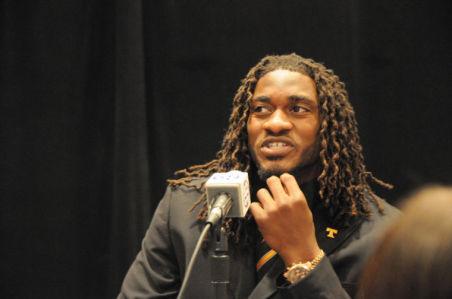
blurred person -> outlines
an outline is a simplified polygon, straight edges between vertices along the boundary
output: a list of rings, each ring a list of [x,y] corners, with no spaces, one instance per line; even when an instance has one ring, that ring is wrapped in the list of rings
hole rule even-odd
[[[364,272],[358,297],[367,299],[380,298],[418,299],[452,298],[452,187],[431,186],[426,187],[415,193],[406,200],[402,208],[404,214],[393,223],[385,233],[375,252],[369,260]]]

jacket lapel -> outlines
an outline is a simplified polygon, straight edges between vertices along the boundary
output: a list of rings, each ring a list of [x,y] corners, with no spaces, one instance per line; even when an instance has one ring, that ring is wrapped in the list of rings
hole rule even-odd
[[[326,209],[318,202],[311,210],[313,214],[314,222],[316,233],[316,238],[320,248],[324,251],[326,255],[330,255],[346,241],[354,231],[359,228],[364,219],[360,217],[356,217],[351,219],[347,227],[339,227],[333,224],[329,219]]]
[[[317,241],[321,249],[328,255],[332,253],[359,227],[365,218],[360,217],[355,217],[350,220],[348,226],[344,227],[338,227],[331,222],[328,212],[323,206],[319,197],[317,183],[312,181],[300,186],[307,200],[313,216]]]

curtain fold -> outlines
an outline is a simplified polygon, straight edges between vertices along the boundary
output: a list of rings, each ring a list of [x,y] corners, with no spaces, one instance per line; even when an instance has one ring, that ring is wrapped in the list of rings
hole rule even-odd
[[[108,297],[113,297],[119,290],[118,288],[129,266],[140,247],[140,243],[152,215],[151,206],[148,146],[148,128],[145,75],[145,67],[143,39],[143,15],[141,1],[115,0],[115,34],[114,105],[115,109],[114,132],[113,192],[109,247],[111,252],[110,257],[108,276]]]

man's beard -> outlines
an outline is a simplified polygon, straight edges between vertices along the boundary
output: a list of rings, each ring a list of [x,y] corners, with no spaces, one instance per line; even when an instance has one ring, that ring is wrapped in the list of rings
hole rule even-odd
[[[292,175],[296,178],[299,183],[312,179],[310,178],[305,178],[306,172],[308,168],[315,170],[320,164],[318,158],[314,161],[310,161],[310,163],[305,163],[301,162],[296,166],[291,169],[270,168],[268,169],[263,168],[259,165],[256,165],[257,169],[257,174],[260,180],[264,181],[270,177],[275,176],[279,177],[284,173],[288,173]]]

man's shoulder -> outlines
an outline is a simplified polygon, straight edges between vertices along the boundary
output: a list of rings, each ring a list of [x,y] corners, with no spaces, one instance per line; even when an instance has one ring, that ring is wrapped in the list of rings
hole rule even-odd
[[[169,183],[162,201],[166,202],[169,206],[170,210],[177,209],[175,210],[186,209],[191,210],[193,206],[199,207],[203,205],[199,205],[195,204],[203,195],[204,191],[203,185],[207,178],[201,178],[195,177],[189,181],[185,181],[182,183]],[[197,210],[197,208],[194,209]]]
[[[178,194],[191,194],[191,193],[200,195],[204,192],[203,187],[204,183],[208,180],[204,177],[194,177],[189,180],[185,181],[182,183],[173,183],[173,182],[167,185],[167,193]]]
[[[368,218],[363,221],[361,228],[361,232],[368,232],[372,231],[379,232],[383,231],[387,226],[400,216],[401,212],[394,206],[390,204],[385,200],[381,198],[377,197],[377,200],[379,204],[380,208],[373,201],[369,201],[370,215]]]
[[[386,221],[387,219],[394,218],[398,217],[401,213],[399,209],[389,203],[384,199],[377,197],[377,200],[381,208],[381,212],[378,207],[374,202],[370,202],[369,206],[371,211],[371,220],[375,221],[384,220]]]

